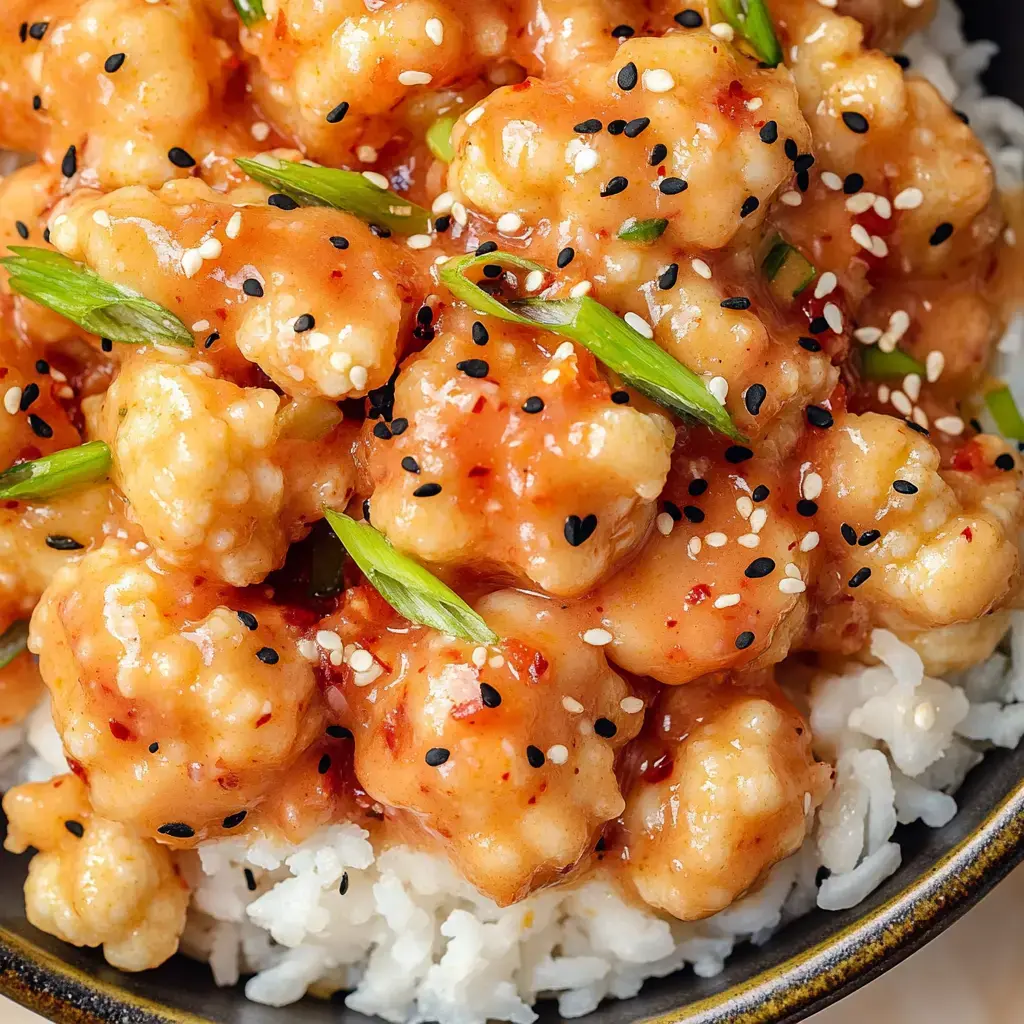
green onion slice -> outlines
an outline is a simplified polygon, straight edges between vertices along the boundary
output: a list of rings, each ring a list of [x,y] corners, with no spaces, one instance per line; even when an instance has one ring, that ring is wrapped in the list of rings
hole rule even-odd
[[[668,219],[660,218],[644,220],[638,220],[632,218],[623,224],[618,233],[618,239],[639,244],[649,244],[659,238],[664,232],[668,225]]]
[[[14,621],[0,637],[0,669],[4,668],[26,649],[29,630],[29,622],[24,620]]]
[[[114,341],[130,344],[156,343],[193,347],[193,335],[181,320],[170,311],[129,288],[109,282],[85,266],[57,252],[40,248],[13,246],[9,249],[14,255],[0,259],[0,264],[8,270],[11,290],[56,312],[89,332]]]
[[[282,160],[265,156],[258,159],[237,158],[235,162],[252,178],[287,195],[302,205],[324,206],[348,212],[367,222],[404,235],[430,232],[430,215],[427,210],[376,184],[361,173]]]
[[[771,283],[778,297],[784,301],[797,297],[817,277],[817,271],[814,265],[795,247],[776,234],[772,240],[771,245],[761,264],[762,271]]]
[[[451,140],[451,133],[457,119],[453,116],[444,116],[435,121],[426,132],[426,142],[432,154],[439,160],[445,163],[451,163],[454,158],[454,150]]]
[[[925,377],[925,366],[913,357],[897,348],[890,352],[883,352],[876,344],[861,350],[861,365],[864,376],[871,379],[881,379],[901,377],[911,373]]]
[[[719,10],[738,35],[747,42],[757,57],[765,64],[773,68],[783,62],[783,54],[765,0],[717,0]]]
[[[94,441],[13,466],[0,474],[0,500],[29,500],[45,498],[105,479],[111,464],[110,448],[104,442]]]
[[[252,27],[257,21],[264,20],[266,16],[263,6],[262,0],[233,0],[235,8],[246,27]]]
[[[367,523],[357,521],[342,513],[325,508],[326,518],[348,552],[368,580],[390,606],[409,620],[476,643],[492,644],[500,639],[473,610],[452,590],[416,562],[397,551],[383,535]]]
[[[1020,441],[1024,440],[1024,420],[1009,388],[1005,386],[985,393],[985,402],[1001,434],[1008,438]]]
[[[742,440],[727,411],[707,389],[702,379],[603,305],[588,297],[547,300],[534,298],[515,300],[506,305],[481,289],[466,277],[466,271],[483,264],[503,263],[529,271],[547,272],[544,267],[514,254],[498,251],[479,256],[472,254],[451,259],[441,267],[440,277],[451,293],[479,312],[492,315],[504,321],[548,330],[579,343],[610,369],[621,376],[624,382],[660,405],[680,415],[691,417],[733,439]]]

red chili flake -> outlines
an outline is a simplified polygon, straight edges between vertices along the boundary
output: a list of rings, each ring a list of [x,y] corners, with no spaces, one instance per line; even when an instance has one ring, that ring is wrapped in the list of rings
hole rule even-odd
[[[952,465],[954,469],[964,472],[975,473],[988,467],[984,449],[975,439],[971,439],[954,453]]]
[[[666,627],[670,629],[675,628],[678,624],[678,620],[670,617],[666,619]]]
[[[510,87],[512,92],[519,92],[524,91],[532,87],[532,79],[528,78]]]
[[[126,726],[114,719],[109,719],[108,722],[109,729],[114,738],[120,741],[125,741],[132,738],[132,733]]]
[[[461,720],[469,718],[483,710],[483,704],[481,699],[479,697],[454,705],[449,715],[456,720]]]
[[[510,772],[504,772],[501,777],[502,781],[509,781],[510,777]]]
[[[737,80],[732,80],[729,85],[727,90],[720,90],[716,102],[719,110],[724,116],[734,120],[745,118],[749,112],[745,106],[746,102],[753,98],[753,95],[745,90],[741,82]]]
[[[259,728],[261,727],[271,720],[272,714],[270,713],[266,713],[257,720],[255,724],[255,728]]]
[[[969,543],[973,541],[973,532],[969,526],[964,528],[961,535],[965,537],[968,542]]]
[[[667,752],[661,754],[653,761],[649,763],[642,773],[643,780],[652,784],[656,784],[666,779],[672,772],[674,765],[674,761],[671,755]]]
[[[71,757],[66,757],[67,762],[71,772],[75,775],[84,783],[88,784],[88,774],[85,768],[78,760]]]
[[[483,411],[486,406],[486,399],[483,395],[479,395],[471,411],[472,413],[477,414]]]
[[[503,641],[503,649],[507,662],[520,678],[528,676],[531,683],[538,683],[546,671],[549,664],[546,658],[537,650],[515,639]]]
[[[401,742],[400,731],[404,731],[406,724],[406,709],[403,701],[387,712],[384,717],[381,728],[381,733],[390,752],[395,753]]]
[[[237,789],[240,784],[240,780],[236,773],[227,773],[217,777],[217,783],[220,788],[226,791],[231,791]]]
[[[705,583],[698,583],[692,587],[684,599],[687,604],[694,605],[700,604],[709,597],[711,593],[711,589],[709,585]]]
[[[468,478],[476,478],[488,476],[491,472],[490,468],[482,466],[474,466],[468,473]]]

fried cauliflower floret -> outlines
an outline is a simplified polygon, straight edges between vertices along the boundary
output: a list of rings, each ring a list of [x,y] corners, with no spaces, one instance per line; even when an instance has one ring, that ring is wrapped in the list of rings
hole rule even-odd
[[[669,220],[663,236],[670,246],[723,247],[742,227],[759,225],[770,197],[794,173],[782,141],[791,137],[801,153],[810,147],[810,135],[799,111],[791,80],[785,69],[766,70],[741,57],[704,29],[626,41],[609,62],[585,66],[563,84],[531,79],[521,85],[499,89],[461,118],[452,134],[456,155],[449,172],[449,186],[456,196],[494,219],[510,211],[531,226],[545,220],[556,226],[560,240],[599,261],[606,237],[615,237],[629,222],[660,218]],[[778,140],[763,142],[758,132],[770,121],[777,123]],[[616,121],[634,124],[613,135],[606,127]],[[668,152],[652,165],[651,154],[659,142]],[[583,122],[599,120],[604,129],[593,133]],[[756,97],[762,102],[754,113],[746,105]]]
[[[245,359],[255,363],[287,394],[302,397],[362,395],[386,382],[394,366],[404,299],[384,241],[375,237],[366,225],[348,214],[317,207],[285,211],[265,205],[267,190],[246,185],[225,196],[197,180],[169,183],[156,192],[134,187],[104,195],[84,190],[57,209],[50,222],[52,243],[67,256],[83,261],[107,279],[133,288],[175,312],[194,331],[204,356],[219,364],[237,349]],[[238,356],[229,367],[238,370]]]
[[[373,487],[371,521],[400,548],[422,560],[441,566],[469,565],[507,569],[555,594],[570,595],[586,591],[643,541],[654,514],[654,502],[665,481],[675,432],[665,416],[611,401],[611,389],[586,351],[558,338],[457,309],[443,314],[435,341],[403,367],[395,385],[394,419],[380,437],[381,426],[367,423],[361,457]]]
[[[614,639],[605,649],[610,661],[630,671],[672,685],[687,683],[710,672],[780,662],[802,629],[807,610],[805,592],[816,572],[816,560],[807,537],[812,525],[793,512],[790,497],[797,484],[758,459],[733,467],[709,446],[704,450],[677,449],[672,476],[660,501],[657,529],[638,556],[585,599]]]
[[[51,166],[63,166],[65,176],[109,189],[128,184],[157,185],[170,178],[190,173],[168,157],[173,146],[181,148],[197,161],[204,159],[216,142],[216,123],[210,113],[224,92],[232,57],[229,46],[215,37],[201,0],[163,0],[158,4],[121,0],[57,0],[44,11],[32,0],[11,0],[0,13],[0,79],[6,87],[0,146],[38,153]],[[109,57],[123,53],[124,63],[114,71],[105,70]],[[26,22],[34,29],[21,41],[20,25]],[[34,109],[33,97],[39,97],[39,110]],[[43,25],[43,36],[37,39],[38,25]]]
[[[624,820],[629,836],[626,872],[644,901],[683,920],[701,919],[716,913],[756,887],[773,865],[798,850],[813,820],[811,813],[829,791],[831,768],[814,760],[808,726],[769,677],[758,675],[753,678],[704,682],[663,692],[649,717],[649,725],[631,754],[638,766],[638,777],[628,795]]]
[[[343,446],[278,444],[278,394],[266,389],[245,389],[211,376],[201,364],[174,364],[142,354],[126,363],[106,395],[98,425],[99,436],[111,446],[114,481],[129,501],[130,512],[160,556],[172,564],[191,567],[238,586],[259,581],[283,562],[289,543],[303,534],[308,523],[322,514],[307,503],[289,503],[296,481],[309,488],[309,480],[298,473],[296,459],[315,466],[318,457],[335,460],[317,466],[321,488],[315,488],[318,499],[343,507],[352,484],[351,464]]]
[[[40,670],[51,695],[54,720],[71,763],[86,776],[96,812],[166,842],[200,840],[238,827],[284,776],[323,726],[311,664],[296,653],[295,638],[278,608],[245,598],[248,616],[235,612],[240,596],[163,567],[143,554],[111,541],[76,564],[60,570],[33,614],[29,647],[40,656]]]
[[[897,628],[936,628],[976,619],[1008,598],[1020,563],[1016,539],[1021,513],[1020,469],[1002,442],[992,436],[976,437],[954,457],[952,469],[940,470],[939,454],[927,439],[892,417],[871,413],[838,418],[833,429],[822,432],[808,459],[824,479],[815,526],[836,561],[850,596],[872,603],[876,618]],[[845,533],[856,542],[843,540]]]
[[[864,27],[866,42],[873,47],[893,53],[907,35],[927,25],[933,16],[936,5],[935,0],[922,0],[909,4],[903,0],[839,0],[836,13],[857,19]]]
[[[615,776],[616,752],[640,730],[643,706],[606,662],[602,651],[581,641],[573,618],[553,603],[510,590],[487,596],[477,610],[504,640],[490,649],[421,629],[397,633],[366,628],[355,636],[372,671],[358,673],[357,653],[350,654],[341,683],[355,740],[355,772],[366,792],[387,806],[407,811],[406,826],[437,844],[471,883],[504,906],[568,874],[592,848],[601,825],[621,813],[623,803]]]
[[[43,691],[43,684],[35,661],[25,649],[0,668],[0,728],[14,725],[23,720],[36,705]],[[7,642],[13,642],[14,638],[9,632],[6,636]],[[0,659],[3,659],[3,643],[0,643]],[[27,624],[22,624],[16,629],[27,630]]]
[[[107,962],[124,971],[140,971],[158,966],[175,953],[184,927],[190,892],[177,870],[170,850],[137,835],[123,825],[92,813],[84,784],[73,775],[65,775],[44,783],[28,783],[10,790],[3,799],[3,809],[9,821],[5,849],[18,854],[33,846],[39,851],[31,860],[25,886],[26,913],[32,925],[73,945],[91,947],[102,945]]]

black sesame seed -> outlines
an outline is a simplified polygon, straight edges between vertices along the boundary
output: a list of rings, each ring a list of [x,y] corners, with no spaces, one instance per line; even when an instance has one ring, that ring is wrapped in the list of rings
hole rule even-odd
[[[937,246],[945,242],[952,236],[954,229],[952,224],[948,222],[942,222],[934,231],[930,237],[929,242],[930,246]]]
[[[608,739],[614,737],[617,732],[617,726],[609,719],[602,717],[596,720],[594,724],[594,731],[600,737]]]
[[[842,120],[848,129],[857,134],[864,134],[868,132],[869,128],[869,123],[866,117],[862,113],[851,111],[847,111],[842,113]]]
[[[391,237],[391,230],[381,225],[371,223],[368,225],[372,234],[377,237],[386,239]]]
[[[856,588],[863,584],[871,575],[871,569],[867,567],[862,567],[855,572],[848,582],[848,586],[852,588]]]
[[[346,870],[340,879],[338,892],[341,896],[345,896],[349,890],[349,876]]]
[[[764,401],[767,396],[767,391],[763,384],[755,383],[748,388],[744,395],[744,401],[747,411],[753,416],[757,416]]]
[[[668,152],[667,148],[663,143],[658,143],[652,148],[648,161],[650,166],[656,166],[666,159]]]
[[[236,613],[238,619],[248,630],[253,631],[258,628],[258,622],[255,616],[249,612],[244,610],[239,610]]]
[[[82,824],[75,820],[65,820],[64,825],[65,829],[71,834],[77,838],[82,838],[84,834],[84,828]]]
[[[663,271],[658,275],[658,285],[660,290],[670,290],[676,285],[678,276],[679,267],[677,263],[672,263]]]
[[[122,52],[118,52],[107,57],[104,63],[104,71],[110,74],[116,73],[123,65],[126,58],[126,54]]]
[[[498,246],[496,242],[492,241],[487,241],[478,246],[475,251],[475,255],[480,256],[492,253],[498,250]]]
[[[763,125],[759,131],[759,137],[762,142],[766,144],[774,144],[778,139],[778,128],[777,121],[770,120]]]
[[[900,494],[907,495],[912,495],[918,493],[918,487],[909,481],[898,479],[893,482],[892,486],[894,491]]]
[[[701,15],[697,10],[691,9],[686,9],[674,15],[674,20],[683,27],[688,28],[699,28],[703,23],[703,19]]]
[[[44,375],[49,374],[50,370],[49,363],[44,359],[40,359],[35,362],[35,369],[37,373]]]
[[[739,445],[730,445],[725,452],[725,460],[732,464],[738,464],[746,461],[753,457],[753,453],[751,449],[745,446]]]
[[[243,283],[243,292],[250,297],[263,297],[265,291],[259,281],[254,278],[248,278]]]
[[[728,297],[720,302],[721,308],[733,310],[746,310],[750,308],[751,304],[750,299],[744,296]]]
[[[349,109],[349,103],[346,101],[342,101],[329,111],[326,117],[326,121],[331,124],[336,124],[341,122],[346,115]]]
[[[659,191],[665,195],[677,195],[687,190],[689,184],[684,180],[677,177],[664,177],[659,184]]]
[[[805,410],[807,421],[813,426],[820,429],[828,429],[832,427],[834,423],[834,419],[831,413],[822,407],[815,405],[810,405]]]
[[[28,22],[21,22],[19,29],[19,38],[22,43],[26,42],[27,37],[28,27]]]
[[[190,153],[180,147],[172,147],[168,152],[168,158],[171,163],[180,168],[185,169],[195,166],[196,162]]]
[[[297,209],[299,205],[294,199],[282,193],[274,193],[269,196],[267,201],[269,206],[285,211],[291,211]]]
[[[663,503],[664,510],[670,515],[674,522],[678,522],[682,519],[684,512],[673,502],[666,499]],[[700,509],[696,509],[699,513]]]
[[[333,247],[339,250],[346,250],[349,246],[349,241],[344,236],[331,236],[329,240]]]
[[[435,230],[439,233],[444,233],[449,230],[451,222],[451,217],[448,215],[444,215],[437,217],[434,223]]]
[[[48,30],[49,22],[43,22],[45,21],[33,23],[29,28],[28,33],[31,38],[37,41],[42,40]]]
[[[893,54],[891,59],[899,65],[903,70],[907,70],[911,66],[911,62],[910,58],[903,54]]]
[[[73,144],[69,146],[62,159],[61,166],[61,173],[66,178],[70,178],[75,175],[77,168],[77,153],[76,146]]]
[[[1008,453],[1001,453],[995,460],[994,465],[1001,470],[1006,471],[1014,470],[1015,462],[1012,456]]]
[[[611,178],[599,194],[603,197],[607,197],[616,195],[622,193],[628,186],[628,179],[622,175]]]
[[[159,749],[159,742],[153,742],[149,745],[148,749],[150,753],[157,753]]]
[[[40,392],[39,386],[35,382],[31,382],[24,387],[19,405],[20,411],[26,412],[39,396]]]
[[[111,339],[105,338],[101,338],[101,350],[108,353],[113,351],[113,343]]]
[[[757,485],[754,489],[751,496],[753,501],[757,503],[762,502],[768,498],[770,494],[770,489],[764,485]]]
[[[617,390],[611,393],[611,401],[615,404],[623,405],[629,403],[630,397],[629,392],[622,390]]]
[[[803,349],[812,352],[821,352],[821,345],[817,340],[811,337],[800,337],[798,342]]]
[[[160,826],[157,830],[160,834],[182,839],[192,838],[195,834],[195,830],[187,824],[179,822],[172,822]]]
[[[623,24],[617,26],[612,30],[611,34],[614,38],[623,39],[631,38],[635,33],[635,29],[631,26]]]
[[[799,171],[796,176],[796,181],[797,187],[801,192],[805,193],[808,191],[810,182],[809,172],[805,171]]]
[[[294,333],[303,333],[315,328],[315,318],[310,314],[306,313],[299,316],[293,326]]]
[[[847,544],[851,546],[855,546],[857,542],[857,535],[855,530],[850,524],[843,522],[840,527],[840,531]]]
[[[411,456],[405,456],[401,461],[401,465],[404,470],[411,473],[417,474],[420,472],[420,468],[416,460]]]
[[[878,539],[881,535],[879,530],[875,529],[871,529],[863,532],[857,541],[857,544],[862,547],[868,546]]]
[[[571,263],[575,256],[575,250],[571,247],[564,247],[559,251],[556,261],[556,265],[559,269],[563,269]]]
[[[426,764],[431,767],[438,767],[447,762],[450,756],[450,751],[442,747],[436,747],[430,749],[426,752],[425,759]]]
[[[843,190],[845,195],[852,195],[858,193],[864,186],[864,177],[858,173],[850,173],[845,178],[843,184]]]
[[[456,365],[457,368],[468,376],[475,379],[481,379],[487,376],[489,372],[489,365],[485,360],[479,359],[468,359],[459,361]]]
[[[373,430],[374,436],[381,440],[390,440],[393,435],[391,430],[385,422],[379,421],[374,425]]]
[[[748,196],[744,201],[741,207],[740,214],[740,218],[745,218],[756,211],[759,207],[760,203],[756,196]]]
[[[975,418],[971,418],[969,421],[971,427],[974,429],[976,433],[980,434],[984,432],[981,424],[979,420]]]
[[[708,481],[702,478],[696,478],[689,483],[688,488],[688,492],[690,495],[695,497],[704,494],[708,488]]]
[[[278,663],[279,659],[279,655],[277,651],[270,647],[261,647],[256,653],[257,658],[264,664],[271,665]]]
[[[49,243],[50,241],[50,230],[48,226],[43,232],[43,238],[44,242]]]
[[[489,333],[486,327],[479,321],[475,321],[472,326],[471,331],[472,339],[476,345],[485,345],[489,339]]]
[[[256,890],[257,884],[253,873],[250,868],[244,868],[244,877],[245,875],[247,889],[251,892]]]
[[[53,436],[53,429],[46,421],[34,414],[29,414],[28,420],[31,428],[36,435],[47,440]]]
[[[768,557],[758,557],[749,564],[744,573],[747,578],[754,579],[759,579],[770,575],[776,567],[775,561]]]
[[[703,522],[706,517],[704,511],[698,507],[691,505],[687,505],[681,510],[689,522],[696,524]]]
[[[27,240],[29,237],[29,228],[20,220],[16,220],[15,223],[16,230],[18,234],[23,240]]]
[[[818,504],[812,500],[806,499],[799,499],[796,505],[796,509],[798,514],[806,518],[812,517],[818,512]]]
[[[539,748],[533,745],[529,745],[526,750],[526,754],[529,765],[534,768],[539,768],[543,766],[545,762],[545,755]]]
[[[220,332],[214,331],[205,339],[204,346],[208,350],[214,343],[220,339]]]
[[[541,412],[544,408],[544,401],[538,396],[530,396],[523,404],[521,408],[525,413],[534,414]]]
[[[429,305],[423,305],[418,309],[416,317],[417,323],[423,326],[428,326],[432,323],[433,317],[433,311]]]
[[[497,278],[503,272],[501,266],[496,264],[488,264],[483,267],[483,274],[489,278]]]
[[[829,326],[827,321],[823,316],[819,316],[812,319],[809,325],[809,329],[812,334],[820,334],[829,330]]]
[[[597,517],[593,513],[582,517],[573,514],[566,518],[563,529],[563,533],[566,540],[572,547],[577,547],[584,543],[595,531],[597,524]]]
[[[638,137],[650,124],[650,118],[645,116],[633,119],[628,122],[625,127],[623,133],[626,137],[632,139]]]
[[[39,111],[42,106],[42,100],[40,95],[34,95],[32,99],[32,107],[34,111]]]
[[[794,162],[794,171],[798,174],[806,172],[813,166],[815,158],[810,154],[800,154]]]
[[[328,725],[325,731],[328,736],[335,739],[353,739],[352,731],[343,726],[335,725]]]
[[[442,485],[435,483],[428,483],[420,486],[413,491],[413,496],[418,497],[430,497],[435,496],[442,492]]]
[[[596,118],[590,118],[575,125],[573,131],[580,134],[594,134],[600,132],[603,126],[602,122]]]
[[[626,121],[622,119],[616,119],[608,123],[607,130],[610,135],[617,136],[622,134],[626,125]]]
[[[630,91],[636,86],[639,77],[637,67],[633,62],[630,62],[618,71],[616,78],[618,86],[625,91]]]
[[[796,142],[791,138],[786,138],[784,145],[784,151],[787,158],[792,161],[796,159],[799,154],[799,151]]]
[[[485,707],[492,709],[500,706],[502,699],[498,690],[488,683],[481,683],[480,688],[481,700]]]
[[[82,550],[83,545],[75,539],[65,535],[48,535],[45,539],[46,545],[52,549],[62,551]]]
[[[226,829],[231,829],[236,827],[242,823],[247,816],[247,810],[242,810],[224,818],[222,822],[222,827]]]
[[[736,637],[735,644],[736,648],[740,650],[744,650],[752,645],[755,639],[754,633],[750,631],[743,631]]]
[[[331,755],[324,753],[319,760],[317,768],[318,774],[325,775],[330,769],[332,762]]]
[[[391,431],[395,436],[402,435],[408,427],[408,420],[403,417],[395,417],[390,424]]]
[[[930,437],[930,431],[920,425],[909,419],[904,419],[903,421],[907,427],[927,437]]]

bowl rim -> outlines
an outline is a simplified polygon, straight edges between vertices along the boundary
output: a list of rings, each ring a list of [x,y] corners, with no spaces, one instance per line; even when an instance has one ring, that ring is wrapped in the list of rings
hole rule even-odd
[[[895,966],[958,919],[1024,859],[1024,781],[1019,779],[973,831],[891,898],[811,947],[724,990],[660,1015],[638,1019],[636,1024],[792,1024],[824,1008]],[[215,1024],[208,1018],[167,1006],[71,965],[27,939],[0,926],[0,993],[57,1024]]]

